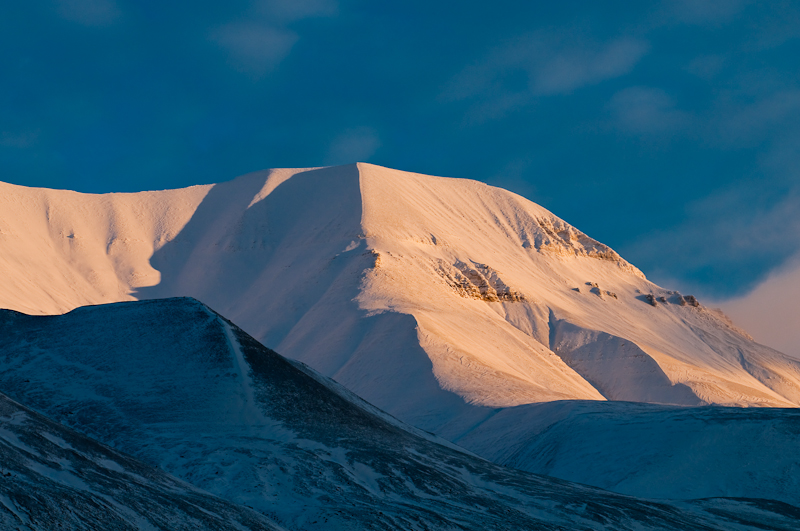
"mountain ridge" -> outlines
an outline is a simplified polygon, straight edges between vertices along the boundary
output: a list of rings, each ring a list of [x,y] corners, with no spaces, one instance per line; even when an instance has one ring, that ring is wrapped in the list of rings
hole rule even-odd
[[[23,406],[0,393],[0,456],[3,460],[0,484],[0,524],[5,529],[22,529],[42,531],[63,528],[82,530],[98,529],[113,530],[169,529],[180,530],[207,529],[239,531],[243,529],[281,531],[279,527],[259,513],[213,496],[187,483],[90,439]]]

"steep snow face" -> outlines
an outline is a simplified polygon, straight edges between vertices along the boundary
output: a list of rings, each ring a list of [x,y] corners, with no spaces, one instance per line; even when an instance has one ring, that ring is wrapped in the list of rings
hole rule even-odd
[[[38,314],[62,313],[81,305],[133,299],[131,291],[139,287],[159,284],[162,275],[148,263],[154,251],[177,235],[193,215],[212,186],[200,186],[173,191],[94,195],[68,191],[30,188],[0,183],[0,267],[3,279],[0,291],[0,307]]]
[[[477,410],[565,399],[645,401],[667,405],[800,406],[800,361],[756,344],[722,317],[690,298],[655,286],[616,253],[530,201],[509,192],[472,181],[419,175],[362,164],[330,168],[258,172],[223,184],[170,191],[96,196],[4,185],[0,223],[0,306],[36,313],[62,312],[84,303],[190,295],[204,301],[239,324],[259,340],[341,382],[362,397],[413,424],[434,431],[453,419]]]
[[[359,399],[334,382],[267,349],[202,304],[185,298],[80,308],[63,316],[31,317],[8,311],[0,312],[0,388],[57,420],[214,494],[261,511],[286,529],[433,529],[437,530],[532,529],[696,529],[701,530],[794,529],[797,509],[775,501],[707,500],[683,503],[644,501],[495,465],[401,423]],[[15,422],[0,416],[0,453],[12,446],[14,474],[46,470],[56,480],[93,478],[81,459],[145,476],[131,478],[133,492],[146,482],[147,474],[112,452],[77,446],[76,437],[53,431],[54,424],[29,426],[24,434],[16,427],[1,431]],[[36,491],[51,503],[60,501],[58,491]],[[205,501],[209,520],[225,508]],[[190,496],[177,484],[167,500]],[[13,499],[20,500],[18,484],[22,479],[12,481]],[[34,475],[30,484],[51,487],[47,481]],[[2,507],[9,496],[0,499],[0,518],[9,518]],[[111,473],[100,470],[100,479],[117,480]],[[99,494],[114,490],[111,482]],[[4,477],[0,493],[8,492]],[[84,488],[76,479],[72,490]],[[5,510],[21,507],[14,501]],[[51,448],[42,437],[62,449]],[[203,503],[201,492],[193,496]],[[233,514],[244,519],[249,513]]]
[[[358,302],[370,311],[392,311],[414,315],[418,324],[420,340],[442,385],[476,404],[497,407],[564,398],[612,399],[687,405],[703,404],[793,406],[800,404],[800,362],[752,342],[722,318],[678,294],[658,288],[610,249],[578,231],[544,209],[512,193],[472,181],[416,175],[363,164],[360,168],[364,213],[362,221],[369,245],[380,255],[380,265],[369,272]],[[463,282],[452,282],[465,263],[477,273],[467,279],[481,289],[480,275],[486,284],[502,284],[521,296],[517,300],[477,298],[464,293]]]

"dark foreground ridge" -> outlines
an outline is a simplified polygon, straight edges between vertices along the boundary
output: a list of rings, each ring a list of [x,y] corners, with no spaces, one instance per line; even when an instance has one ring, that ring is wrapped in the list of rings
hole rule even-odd
[[[681,503],[647,501],[502,467],[474,456],[442,440],[406,426],[355,397],[334,382],[266,348],[198,301],[180,298],[79,308],[63,316],[32,317],[9,311],[0,311],[0,390],[15,399],[84,434],[232,503],[249,506],[286,529],[499,529],[696,529],[700,530],[795,529],[800,511],[788,504],[763,500],[711,499]],[[14,509],[31,517],[51,514],[27,496],[45,476],[30,474],[2,478],[4,501],[0,506],[0,516],[14,519]],[[86,499],[101,504],[104,494],[93,487],[94,475],[66,462],[51,459],[52,474],[72,474],[89,488],[81,490]],[[59,489],[36,491],[54,507],[63,503]],[[148,525],[159,529],[180,529],[151,517],[143,510]],[[13,450],[14,435],[2,430],[0,443]],[[91,512],[83,529],[104,528],[91,522]],[[224,529],[201,521],[196,528]]]
[[[252,510],[206,493],[155,468],[105,446],[70,429],[56,423],[0,394],[0,518],[0,529],[8,530],[100,529],[110,531],[137,530],[154,528],[187,531],[199,529],[230,530],[279,530],[266,517]]]

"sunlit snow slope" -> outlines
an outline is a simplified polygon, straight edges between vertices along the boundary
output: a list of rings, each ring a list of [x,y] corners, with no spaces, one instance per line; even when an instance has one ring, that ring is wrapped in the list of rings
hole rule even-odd
[[[275,170],[250,174],[226,183],[171,191],[97,195],[0,185],[0,306],[33,313],[56,313],[90,303],[184,295],[196,297],[228,316],[261,341],[339,381],[369,401],[418,426],[434,430],[477,406],[502,407],[564,399],[621,400],[680,405],[800,406],[800,361],[755,343],[721,316],[688,297],[656,286],[614,252],[537,205],[513,193],[473,181],[412,174],[364,164],[309,170]]]

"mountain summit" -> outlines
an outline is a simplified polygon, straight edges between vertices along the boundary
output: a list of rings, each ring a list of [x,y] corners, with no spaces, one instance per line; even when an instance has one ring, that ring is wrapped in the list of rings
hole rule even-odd
[[[61,313],[84,304],[190,295],[216,308],[261,341],[337,380],[364,398],[415,425],[435,431],[479,407],[504,407],[566,399],[621,400],[670,405],[800,406],[800,361],[755,343],[722,316],[689,296],[658,287],[613,251],[536,204],[510,192],[470,180],[424,176],[361,163],[331,168],[270,170],[246,175],[226,183],[155,192],[95,195],[2,184],[0,231],[0,306],[30,313]]]

